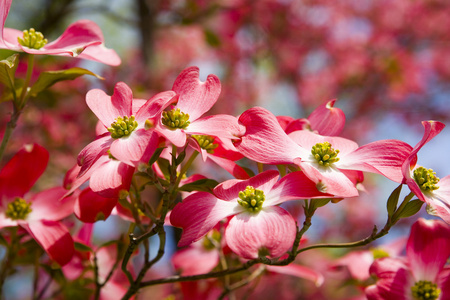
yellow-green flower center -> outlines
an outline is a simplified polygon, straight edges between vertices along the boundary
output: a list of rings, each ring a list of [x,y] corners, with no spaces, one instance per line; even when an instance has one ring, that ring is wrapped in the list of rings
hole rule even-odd
[[[118,117],[114,123],[111,123],[111,127],[107,128],[107,130],[111,133],[111,137],[115,139],[128,136],[138,127],[138,124],[136,120],[135,122],[135,117],[133,116],[127,117],[129,116],[125,116],[123,117]]]
[[[162,123],[170,129],[186,129],[190,123],[189,118],[189,114],[184,114],[186,113],[181,112],[179,108],[175,109],[173,109],[169,111],[163,111],[162,116],[162,120],[161,118]]]
[[[417,281],[413,287],[411,287],[412,294],[414,299],[419,300],[434,300],[438,298],[441,292],[441,291],[437,286],[437,285],[429,281]]]
[[[218,148],[218,144],[214,144],[215,138],[211,136],[205,135],[192,135],[192,137],[196,139],[198,143],[201,148],[206,150],[208,153],[212,153],[214,149]]]
[[[426,192],[435,190],[439,188],[436,184],[441,180],[437,177],[435,171],[434,173],[432,169],[427,169],[423,167],[419,167],[414,170],[413,175],[415,180],[421,189],[421,190]]]
[[[25,202],[27,201],[22,198],[18,197],[16,197],[14,201],[8,204],[6,209],[5,216],[13,220],[24,220],[32,210],[31,207],[31,202]]]
[[[339,151],[332,148],[332,146],[329,142],[325,142],[323,143],[318,143],[312,147],[311,153],[319,164],[320,165],[325,167],[329,167],[332,163],[339,161],[338,155]]]
[[[387,257],[391,256],[389,255],[390,254],[385,251],[385,250],[378,248],[373,248],[375,249],[371,249],[372,255],[373,253],[373,258],[376,259]]]
[[[31,49],[39,49],[46,45],[48,41],[49,40],[45,39],[42,33],[37,31],[36,32],[34,28],[29,29],[31,30],[24,30],[23,32],[23,36],[22,38],[18,37],[18,42],[23,46],[27,47]]]
[[[256,189],[255,189],[251,186],[247,186],[245,190],[239,192],[239,199],[237,200],[240,205],[244,207],[250,212],[257,212],[261,210],[262,208],[263,203],[265,199],[265,196],[263,191]]]

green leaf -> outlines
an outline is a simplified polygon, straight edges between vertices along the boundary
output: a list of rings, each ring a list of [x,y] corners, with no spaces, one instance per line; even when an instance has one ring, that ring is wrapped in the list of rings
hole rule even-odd
[[[150,166],[155,162],[157,161],[160,156],[162,152],[166,147],[159,147],[161,148],[157,148],[150,159],[148,163],[149,167]]]
[[[218,35],[212,31],[208,29],[205,29],[204,31],[205,39],[208,44],[213,47],[217,47],[221,45],[221,43],[220,39]]]
[[[164,176],[166,179],[170,178],[170,163],[167,159],[159,158],[158,160],[157,158],[158,166],[159,166],[161,171],[163,172]]]
[[[212,188],[213,190],[218,184],[219,183],[215,180],[211,179],[204,178],[206,179],[201,179],[184,185],[179,188],[180,191],[188,191],[186,192],[199,191],[212,192]]]
[[[74,242],[75,250],[77,250],[81,252],[93,252],[93,249],[90,247],[82,243],[78,242]]]
[[[418,199],[408,202],[407,204],[404,209],[403,209],[399,215],[399,219],[409,217],[417,213],[421,208],[424,203],[424,202]]]
[[[320,207],[324,206],[329,203],[331,199],[329,198],[325,198],[323,199],[311,199],[311,209],[315,210]]]
[[[0,82],[6,86],[8,88],[12,90],[14,89],[14,77],[18,64],[18,60],[19,54],[15,54],[10,56],[5,59],[0,61]]]
[[[391,194],[388,199],[387,204],[387,208],[388,216],[391,217],[395,212],[396,211],[399,198],[402,187],[402,184],[400,184]]]
[[[180,165],[182,163],[186,156],[186,152],[183,150],[178,156],[175,161],[176,166]]]
[[[34,97],[39,93],[43,91],[56,83],[60,81],[71,80],[75,79],[83,75],[89,75],[94,76],[100,79],[104,79],[102,77],[88,70],[81,68],[73,68],[65,70],[53,71],[42,72],[37,80],[33,85],[30,90],[30,95]]]

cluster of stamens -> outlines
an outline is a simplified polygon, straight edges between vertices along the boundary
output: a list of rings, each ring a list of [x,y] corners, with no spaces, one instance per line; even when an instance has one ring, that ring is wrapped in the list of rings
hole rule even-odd
[[[389,254],[389,253],[384,250],[380,248],[373,248],[375,249],[371,249],[371,250],[374,260],[377,259],[387,257],[391,256]]]
[[[215,138],[211,136],[205,135],[192,135],[193,138],[197,140],[198,143],[201,148],[207,150],[208,153],[212,153],[214,149],[218,148],[218,144],[214,144]]]
[[[438,298],[441,292],[441,291],[437,286],[437,285],[429,281],[419,281],[415,283],[415,284],[411,289],[412,294],[414,299],[421,300],[434,300]]]
[[[118,117],[115,122],[110,125],[112,126],[106,129],[111,133],[111,137],[115,139],[128,136],[138,127],[138,124],[136,120],[135,122],[135,117],[133,116],[127,117],[129,116],[125,116],[122,118],[123,117]]]
[[[18,38],[18,42],[23,46],[27,47],[31,49],[39,49],[46,45],[48,41],[49,40],[45,39],[42,33],[37,31],[36,32],[34,28],[29,29],[31,30],[24,30],[23,33],[23,38],[19,37]]]
[[[329,142],[325,142],[323,143],[318,143],[312,147],[312,148],[311,152],[314,157],[321,166],[328,167],[333,163],[339,161],[338,155],[339,151],[332,148],[332,146]]]
[[[189,118],[189,114],[184,114],[186,113],[181,112],[179,108],[175,109],[173,109],[169,111],[163,111],[162,114],[162,120],[161,118],[162,123],[170,129],[186,129],[190,123]]]
[[[247,186],[245,190],[239,192],[239,199],[237,200],[240,205],[244,207],[250,212],[257,212],[261,210],[262,208],[263,203],[265,199],[265,196],[263,191],[256,189],[255,189],[251,186]]]
[[[414,170],[413,175],[415,180],[421,189],[421,190],[426,192],[429,191],[433,191],[439,188],[436,184],[441,180],[437,177],[435,171],[434,173],[432,169],[427,169],[423,167],[419,167]]]
[[[22,198],[18,197],[13,201],[14,202],[8,203],[7,208],[5,213],[6,217],[7,217],[13,220],[24,220],[32,210],[31,207],[31,202],[25,202],[27,201]]]

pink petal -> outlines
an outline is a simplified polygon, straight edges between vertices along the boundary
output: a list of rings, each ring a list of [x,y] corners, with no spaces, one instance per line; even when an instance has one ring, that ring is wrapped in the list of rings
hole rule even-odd
[[[416,281],[425,280],[436,282],[437,276],[442,269],[450,255],[450,226],[443,222],[438,220],[426,220],[421,218],[412,225],[410,237],[409,237],[406,250],[412,272]]]
[[[167,128],[166,126],[162,125],[161,121],[159,120],[156,126],[155,130],[162,135],[169,141],[173,144],[178,147],[183,147],[185,146],[187,141],[187,137],[185,132],[183,129],[179,129],[173,130]]]
[[[301,199],[320,198],[329,198],[334,196],[330,194],[325,194],[318,191],[315,183],[308,178],[302,171],[297,171],[288,174],[275,184],[270,192],[266,195],[266,199],[264,203],[264,206],[276,205],[289,200]]]
[[[438,286],[440,287],[441,291],[440,299],[449,299],[450,297],[450,268],[448,267],[446,268],[440,272],[438,280]]]
[[[244,191],[247,186],[251,186],[256,189],[262,190],[265,194],[267,196],[270,192],[272,188],[278,180],[279,176],[278,171],[272,170],[268,170],[257,175],[247,180],[242,180],[234,179],[228,180],[216,186],[213,191],[218,198],[223,200],[230,201],[238,199],[240,191]]]
[[[4,36],[3,38],[3,34],[5,22],[9,13],[10,7],[12,3],[12,0],[1,0],[0,5],[1,10],[0,17],[0,27],[1,25],[0,32],[0,41],[3,45]]]
[[[238,132],[241,128],[238,123],[238,119],[236,117],[229,115],[213,115],[196,120],[189,125],[185,132],[189,134],[195,134],[208,135],[217,137],[221,139],[238,139],[233,133]]]
[[[32,211],[28,216],[27,220],[31,221],[44,220],[57,221],[62,219],[72,214],[74,209],[75,197],[71,196],[65,198],[61,200],[62,197],[66,194],[66,190],[62,187],[57,187],[49,189],[40,192],[33,196],[30,200],[32,203],[31,207]]]
[[[319,272],[313,269],[300,265],[292,263],[292,264],[285,266],[275,266],[267,265],[266,268],[268,271],[277,273],[282,274],[294,276],[304,279],[310,280],[314,282],[317,286],[321,286],[324,281],[324,276]]]
[[[22,197],[27,193],[42,174],[46,168],[49,158],[49,154],[47,150],[37,144],[30,145],[26,145],[20,149],[4,167],[0,171],[0,201],[4,201],[6,199],[11,199],[15,197]]]
[[[375,275],[378,279],[375,288],[366,289],[366,294],[369,299],[400,300],[411,300],[409,296],[411,292],[410,288],[414,283],[412,278],[403,260],[388,258],[382,258],[376,260],[372,265],[370,269],[370,273]]]
[[[89,107],[103,124],[107,128],[111,126],[111,124],[115,122],[118,117],[131,116],[132,110],[132,102],[133,98],[131,89],[123,82],[120,82],[115,85],[113,96],[108,96],[103,90],[96,89],[88,91],[86,98],[86,102]]]
[[[259,257],[259,252],[262,248],[268,250],[271,257],[278,257],[287,252],[292,246],[296,233],[296,225],[295,221],[289,213],[283,209],[277,206],[272,206],[265,208],[256,214],[252,214],[244,212],[236,215],[230,221],[225,233],[225,237],[230,248],[233,252],[242,257],[248,259],[253,259]]]
[[[5,212],[5,207],[1,207],[2,211],[0,213],[0,229],[6,227],[14,227],[19,225],[19,223],[17,221],[13,220],[8,217],[6,217]]]
[[[404,142],[396,140],[382,140],[380,141],[372,142],[357,149],[344,157],[337,163],[337,167],[341,169],[349,169],[377,173],[382,175],[396,182],[402,182],[403,176],[401,168],[403,163],[411,151],[412,147]]]
[[[208,155],[208,158],[213,161],[232,175],[236,178],[239,179],[249,179],[250,176],[248,174],[245,170],[234,162],[230,160],[220,157],[212,155]]]
[[[196,120],[211,108],[215,103],[220,95],[221,89],[220,81],[217,76],[211,74],[207,77],[206,82],[199,81],[199,69],[196,67],[188,67],[179,74],[174,83],[172,89],[174,91],[180,96],[176,107],[180,109],[183,112],[189,114],[189,119],[191,122]]]
[[[241,153],[252,160],[266,164],[288,164],[293,163],[294,159],[298,157],[300,152],[304,151],[302,148],[289,138],[280,126],[276,118],[272,113],[265,109],[260,107],[254,107],[244,112],[239,118],[240,123],[245,126],[246,130],[240,141],[236,141],[234,144]]]
[[[68,263],[71,259],[74,253],[74,245],[73,240],[67,228],[61,222],[43,220],[41,221],[34,221],[24,225],[25,228],[33,237],[46,251],[52,260],[56,261],[60,265],[62,266]]]
[[[231,202],[223,201],[208,193],[204,192],[199,192],[190,195],[180,203],[176,205],[171,214],[170,219],[171,224],[174,226],[183,228],[183,234],[177,246],[182,247],[188,245],[200,239],[205,235],[221,220],[229,216],[233,215],[242,211],[241,207],[235,202]]]
[[[208,273],[218,265],[219,259],[219,253],[217,249],[213,249],[209,250],[205,249],[202,244],[202,240],[196,242],[201,244],[197,247],[198,246],[191,246],[185,249],[180,250],[175,253],[172,257],[172,263],[176,270],[181,270],[181,276],[188,276],[201,274]]]
[[[78,177],[83,176],[95,163],[101,156],[105,154],[114,140],[111,137],[109,131],[103,135],[98,137],[92,142],[82,149],[78,156],[77,161],[78,165],[81,166],[80,173],[79,171]]]
[[[134,131],[127,137],[116,139],[112,142],[110,149],[111,155],[118,160],[131,166],[134,166],[139,163],[146,153],[148,151],[148,147],[152,147],[153,151],[155,150],[155,145],[152,141],[155,137],[153,131],[144,129],[140,129]]]
[[[106,48],[104,44],[100,44],[98,45],[90,46],[86,48],[85,49],[78,57],[80,58],[87,59],[113,66],[117,66],[121,64],[121,60],[117,53],[112,49]]]
[[[95,170],[90,178],[89,185],[93,192],[99,193],[98,194],[103,197],[110,198],[118,197],[120,190],[124,190],[128,191],[130,187],[135,168],[128,165],[119,161],[108,158],[108,161],[100,166]]]
[[[83,190],[77,198],[75,203],[74,210],[75,215],[83,222],[88,223],[93,223],[100,220],[105,220],[110,216],[112,209],[117,205],[118,198],[107,198],[103,197],[92,191],[89,187],[88,189]]]
[[[346,267],[352,277],[360,281],[366,280],[370,278],[369,269],[374,261],[374,257],[372,252],[368,250],[362,250],[358,251],[352,251],[343,257],[337,260],[333,265],[333,267]]]
[[[147,119],[153,118],[160,114],[167,106],[176,100],[176,96],[175,92],[171,91],[166,91],[157,94],[143,104],[139,109],[136,114],[136,120],[141,127]]]
[[[324,104],[323,104],[313,111],[308,118],[312,130],[316,131],[322,135],[332,136],[336,136],[340,134],[345,124],[345,114],[341,109],[333,107],[336,100],[337,99],[333,99]]]
[[[319,187],[322,192],[334,195],[336,197],[340,197],[345,198],[358,196],[358,191],[356,188],[354,183],[343,173],[339,170],[334,167],[327,167],[329,168],[319,167],[319,168],[308,162],[303,162],[297,159],[296,162],[300,167],[308,178],[317,184],[316,186]]]

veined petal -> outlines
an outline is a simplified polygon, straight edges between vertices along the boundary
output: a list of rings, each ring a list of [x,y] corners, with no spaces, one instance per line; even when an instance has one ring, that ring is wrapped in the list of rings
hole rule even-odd
[[[302,171],[297,171],[288,174],[275,184],[271,190],[266,196],[266,199],[263,206],[270,206],[279,204],[289,200],[301,199],[320,198],[332,198],[334,195],[323,193],[318,191],[315,183],[308,178]]]
[[[446,268],[440,272],[438,280],[438,286],[440,287],[441,291],[441,298],[439,299],[446,299],[450,298],[450,268],[448,267]]]
[[[22,225],[44,249],[49,254],[50,258],[62,266],[66,264],[71,260],[74,253],[74,245],[73,240],[67,228],[61,222],[43,220],[41,221],[34,221]]]
[[[74,208],[74,212],[78,219],[86,223],[93,223],[100,220],[105,220],[110,216],[112,209],[117,205],[118,198],[107,198],[103,197],[92,191],[89,187],[80,193],[76,200]]]
[[[72,214],[75,201],[75,196],[69,196],[61,200],[62,197],[66,194],[66,190],[62,187],[56,187],[54,188],[48,189],[40,192],[34,195],[30,200],[32,202],[31,207],[32,211],[27,218],[28,221],[32,221],[45,219],[46,220],[57,221],[62,219]]]
[[[343,157],[336,164],[337,167],[341,169],[349,169],[377,173],[382,175],[396,182],[402,182],[403,176],[401,167],[406,158],[408,157],[412,149],[410,145],[398,140],[381,140],[362,146],[354,151]]]
[[[124,190],[128,191],[130,187],[133,175],[135,168],[119,161],[112,159],[108,159],[108,161],[97,168],[91,175],[89,185],[92,190],[97,193],[103,197],[110,198],[118,197],[120,190]]]
[[[345,198],[350,197],[354,197],[359,195],[354,183],[343,173],[334,167],[330,167],[314,166],[314,163],[304,162],[296,159],[296,163],[300,166],[306,176],[311,180],[316,183],[316,187],[321,191],[328,194],[331,194],[337,197],[341,197]]]
[[[170,217],[170,221],[173,226],[183,228],[183,233],[178,245],[180,247],[186,246],[202,238],[207,233],[222,219],[240,212],[244,209],[235,202],[230,202],[221,200],[206,192],[197,192],[187,197],[173,209]]]
[[[236,178],[239,179],[249,179],[250,177],[247,172],[233,161],[220,157],[212,155],[207,155],[208,158],[213,161],[221,167],[227,171]]]
[[[279,176],[278,171],[272,170],[268,170],[246,180],[242,180],[234,179],[228,180],[218,185],[214,188],[213,193],[220,199],[228,201],[231,201],[239,197],[239,192],[245,190],[247,186],[251,186],[256,189],[262,190],[266,195],[269,194],[272,188],[278,180]]]
[[[312,112],[308,118],[312,130],[316,131],[322,135],[332,136],[336,136],[340,134],[345,124],[345,114],[341,109],[333,107],[336,100],[337,99],[333,99],[321,105]]]
[[[47,150],[37,144],[33,144],[31,145],[26,145],[20,149],[4,167],[0,171],[0,202],[4,199],[10,199],[14,197],[22,197],[27,193],[42,174],[46,168],[49,158],[49,154]]]
[[[133,98],[131,89],[123,82],[120,82],[115,85],[114,92],[112,96],[107,95],[104,91],[97,89],[90,90],[86,95],[86,102],[88,106],[103,124],[106,128],[110,127],[112,123],[116,122],[116,118],[126,116],[130,116],[132,112],[132,102]]]
[[[406,250],[412,272],[416,281],[423,280],[434,282],[436,282],[438,274],[445,264],[450,255],[450,226],[439,220],[426,220],[421,218],[412,225],[410,237],[409,237]]]
[[[266,164],[289,164],[293,163],[294,159],[299,157],[303,149],[287,136],[279,124],[276,118],[272,113],[265,109],[260,107],[254,107],[244,112],[239,118],[240,123],[245,126],[246,130],[240,141],[234,143],[238,151],[250,159]]]
[[[1,10],[0,15],[0,27],[1,25],[0,32],[0,43],[4,44],[4,28],[5,22],[9,13],[10,7],[12,3],[12,0],[1,0],[0,5]]]
[[[78,177],[83,176],[93,165],[100,157],[106,153],[110,146],[113,141],[109,132],[108,132],[103,135],[98,137],[92,142],[82,149],[78,156],[77,161],[78,165],[81,166],[80,173],[79,171]]]
[[[166,127],[166,126],[162,125],[161,121],[159,120],[155,129],[156,131],[162,135],[173,144],[178,147],[184,147],[187,141],[187,136],[184,130],[182,129],[171,130]]]
[[[241,128],[238,123],[238,119],[235,117],[230,115],[226,115],[215,115],[202,118],[196,120],[189,125],[185,132],[189,134],[197,134],[215,136],[222,139],[238,139],[233,133],[240,132]]]
[[[103,43],[101,44],[87,47],[84,50],[78,57],[80,58],[87,59],[113,66],[117,66],[121,64],[121,60],[117,53],[112,49],[107,48]]]
[[[219,253],[217,249],[208,250],[204,249],[202,245],[197,246],[193,246],[177,251],[172,257],[172,262],[175,269],[180,270],[183,276],[188,276],[202,274],[207,273],[216,267],[219,261]],[[203,241],[198,241],[199,244]]]
[[[296,235],[296,226],[295,221],[289,213],[282,208],[275,206],[265,208],[256,214],[252,214],[244,212],[236,215],[230,221],[225,232],[225,236],[228,245],[233,252],[242,257],[248,259],[253,259],[258,257],[261,250],[268,251],[271,257],[278,257],[285,253],[291,248]]]
[[[166,91],[157,94],[151,98],[142,105],[136,114],[136,120],[140,127],[148,119],[153,118],[160,114],[165,108],[176,100],[176,93],[172,91]]]
[[[216,75],[209,74],[205,82],[200,81],[199,76],[199,69],[193,66],[185,69],[179,74],[174,83],[172,88],[179,96],[178,102],[176,106],[178,108],[183,112],[189,114],[189,118],[191,122],[197,119],[210,109],[216,103],[221,91],[221,86],[219,78]]]
[[[378,279],[375,288],[371,287],[365,290],[368,299],[398,300],[413,300],[410,298],[411,292],[410,288],[414,285],[414,281],[406,265],[403,260],[386,257],[375,260],[370,269],[370,273],[375,275]]]
[[[154,132],[149,130],[143,129],[133,131],[129,136],[120,138],[113,141],[110,148],[111,155],[118,160],[131,166],[135,166],[139,162],[140,162],[147,150],[147,147],[154,146],[154,143],[150,143]]]

